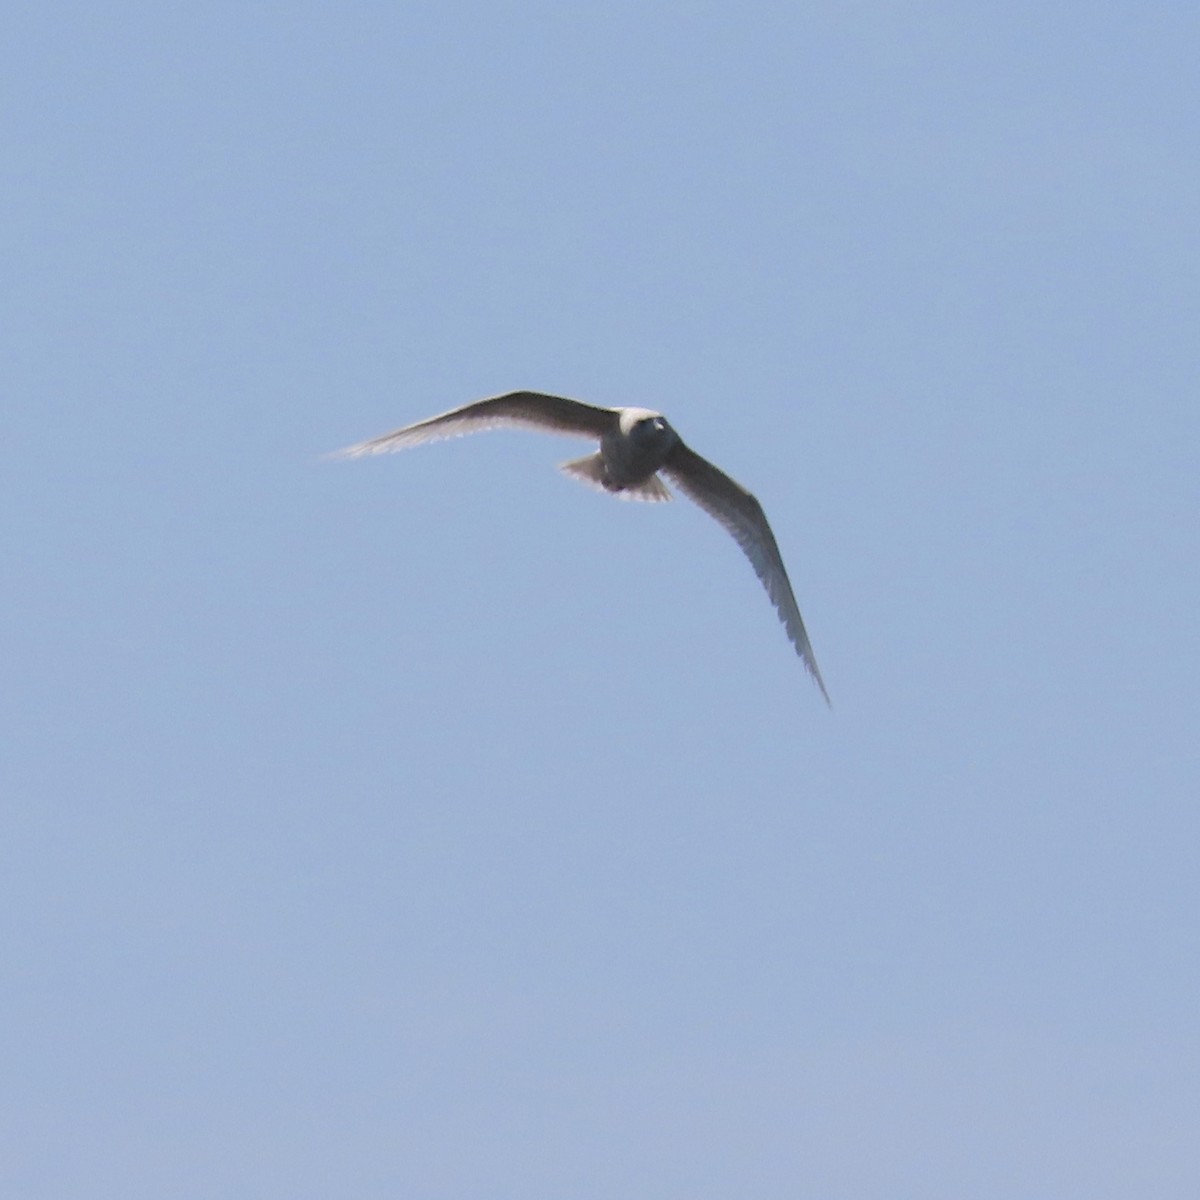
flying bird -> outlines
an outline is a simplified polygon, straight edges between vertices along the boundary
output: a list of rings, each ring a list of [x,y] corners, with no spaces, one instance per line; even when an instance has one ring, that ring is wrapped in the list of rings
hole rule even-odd
[[[604,408],[561,397],[524,390],[484,399],[337,451],[337,457],[353,458],[391,452],[425,443],[498,427],[516,427],[598,440],[598,451],[560,465],[562,471],[588,485],[626,499],[664,501],[672,498],[660,473],[730,532],[750,561],[776,609],[790,640],[825,699],[830,702],[778,547],[759,500],[723,472],[687,446],[662,414],[638,407]]]

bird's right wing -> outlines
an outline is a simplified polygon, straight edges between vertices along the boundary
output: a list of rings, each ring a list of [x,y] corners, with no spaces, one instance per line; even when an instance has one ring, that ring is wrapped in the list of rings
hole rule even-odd
[[[616,426],[619,418],[616,410],[594,406],[570,399],[534,392],[520,391],[478,401],[357,444],[336,452],[336,457],[358,457],[390,452],[429,442],[498,427],[518,427],[571,436],[600,438]]]

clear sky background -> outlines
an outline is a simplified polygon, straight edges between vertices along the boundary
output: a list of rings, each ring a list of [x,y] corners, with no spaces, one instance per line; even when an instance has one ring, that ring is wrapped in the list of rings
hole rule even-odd
[[[1200,83],[1200,7],[1187,3],[860,3],[16,4],[3,31],[0,588],[0,1191],[19,1198],[406,1197],[424,1200],[1188,1198],[1200,1195],[1200,703]],[[619,505],[555,473],[586,444],[503,432],[351,464],[321,459],[327,450],[517,386],[663,410],[689,442],[757,493],[772,520],[835,705],[825,709],[734,542],[692,505]]]

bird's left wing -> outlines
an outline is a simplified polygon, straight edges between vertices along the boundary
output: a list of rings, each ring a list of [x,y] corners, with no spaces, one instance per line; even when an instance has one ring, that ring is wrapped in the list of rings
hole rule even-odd
[[[754,496],[704,458],[679,441],[660,470],[670,478],[680,490],[722,525],[733,536],[751,563],[775,607],[792,643],[827,702],[831,703],[817,664],[780,552],[761,505]]]
[[[478,401],[337,451],[337,457],[357,457],[390,452],[432,441],[459,436],[496,427],[522,427],[551,433],[599,438],[615,426],[619,418],[616,410],[589,405],[576,400],[534,392],[520,391]]]

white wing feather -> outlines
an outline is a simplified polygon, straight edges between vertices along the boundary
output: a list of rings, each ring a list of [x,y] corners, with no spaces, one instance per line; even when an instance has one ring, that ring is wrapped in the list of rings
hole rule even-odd
[[[616,410],[597,407],[566,398],[533,392],[515,392],[481,400],[348,447],[336,453],[336,457],[359,457],[391,452],[426,443],[499,427],[515,427],[571,436],[599,438],[615,426],[619,418]]]

